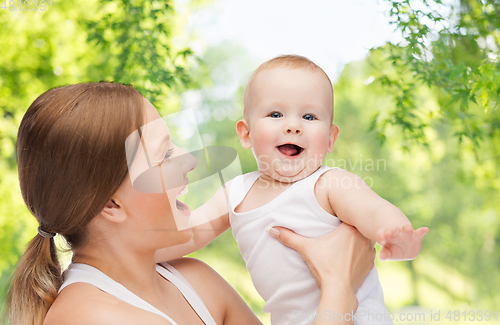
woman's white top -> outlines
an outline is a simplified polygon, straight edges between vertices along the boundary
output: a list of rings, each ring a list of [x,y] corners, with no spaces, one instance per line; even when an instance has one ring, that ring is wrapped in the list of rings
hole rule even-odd
[[[64,281],[59,291],[60,292],[67,286],[74,283],[81,282],[88,283],[113,296],[129,304],[141,309],[152,312],[165,318],[173,325],[178,324],[171,318],[157,309],[147,302],[130,291],[125,287],[112,279],[98,269],[86,264],[76,263],[72,263],[64,273]],[[183,276],[174,268],[166,262],[155,265],[156,269],[159,274],[168,281],[172,283],[182,294],[201,319],[207,325],[215,325],[216,323],[201,298],[195,290]]]

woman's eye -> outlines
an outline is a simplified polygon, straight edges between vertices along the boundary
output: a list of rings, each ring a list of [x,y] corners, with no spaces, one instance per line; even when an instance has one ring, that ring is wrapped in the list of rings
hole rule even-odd
[[[281,113],[277,112],[272,112],[269,116],[273,118],[279,118],[283,116]]]
[[[163,159],[162,163],[166,162],[170,158],[173,153],[174,149],[172,148],[170,149],[169,149],[165,155],[164,159]]]
[[[316,119],[313,115],[309,114],[306,114],[302,117],[306,120],[307,120],[311,121]]]

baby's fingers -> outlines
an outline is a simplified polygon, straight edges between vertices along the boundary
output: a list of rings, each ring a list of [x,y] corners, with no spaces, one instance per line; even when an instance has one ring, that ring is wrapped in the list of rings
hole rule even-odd
[[[408,234],[408,235],[412,234],[414,230],[413,229],[412,225],[411,224],[407,224],[405,225],[404,225],[402,229],[404,233]]]
[[[415,231],[416,235],[420,238],[422,238],[426,235],[429,230],[430,229],[426,227],[422,227],[420,228]]]
[[[385,246],[387,244],[387,240],[391,238],[393,233],[391,229],[382,229],[378,231],[379,237],[379,243],[381,246]]]
[[[381,246],[385,246],[388,244],[393,242],[393,239],[397,237],[400,233],[400,229],[398,228],[390,228],[383,230],[383,234],[382,239],[379,243]]]
[[[390,258],[392,255],[389,249],[383,247],[379,253],[379,259],[380,261],[384,261]]]

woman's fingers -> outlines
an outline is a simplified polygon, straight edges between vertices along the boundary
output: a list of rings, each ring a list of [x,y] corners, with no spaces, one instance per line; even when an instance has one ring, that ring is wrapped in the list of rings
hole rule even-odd
[[[303,250],[305,242],[305,237],[301,236],[290,230],[286,228],[278,227],[271,227],[267,229],[269,234],[273,237],[277,239],[286,246],[295,250],[302,255]]]
[[[309,268],[313,276],[321,288],[324,281],[329,282],[332,280],[341,282],[349,285],[355,292],[374,265],[375,251],[373,244],[368,239],[361,235],[357,229],[353,227],[343,223],[334,231],[326,236],[315,238],[309,238],[301,236],[286,228],[278,227],[269,228],[267,233],[279,240],[282,244],[295,250],[300,254]]]

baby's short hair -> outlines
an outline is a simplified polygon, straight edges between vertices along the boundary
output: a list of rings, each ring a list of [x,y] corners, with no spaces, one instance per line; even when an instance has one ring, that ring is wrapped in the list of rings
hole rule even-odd
[[[331,81],[327,74],[319,66],[309,59],[303,56],[292,54],[288,55],[281,55],[267,61],[261,64],[255,71],[250,78],[245,89],[244,94],[244,115],[247,107],[248,95],[250,87],[253,82],[255,78],[261,71],[269,69],[278,68],[300,69],[313,71],[317,71],[323,73],[330,85],[332,85]],[[332,90],[333,93],[333,87]]]

